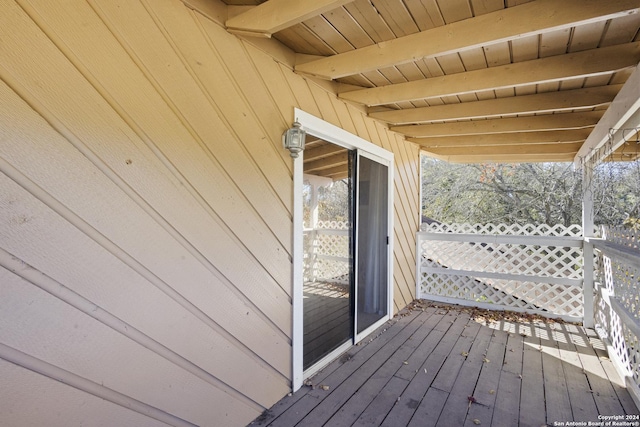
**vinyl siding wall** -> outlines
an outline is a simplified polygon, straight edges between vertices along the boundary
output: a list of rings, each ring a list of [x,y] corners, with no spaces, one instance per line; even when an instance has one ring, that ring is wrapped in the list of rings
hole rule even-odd
[[[257,46],[229,34],[210,15],[193,10],[177,0],[0,0],[0,379],[0,414],[3,426],[48,425],[245,425],[289,391],[291,374],[291,319],[292,161],[281,145],[280,135],[293,122],[293,107],[301,108],[395,153],[395,308],[400,309],[413,299],[415,284],[415,237],[419,216],[419,149],[352,106],[337,99],[327,83],[318,83],[293,73],[288,63],[276,59]],[[211,2],[210,11],[224,11],[224,6]]]

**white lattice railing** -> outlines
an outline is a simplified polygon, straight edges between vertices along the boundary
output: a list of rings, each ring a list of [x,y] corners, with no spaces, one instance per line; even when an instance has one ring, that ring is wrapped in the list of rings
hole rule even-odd
[[[608,352],[622,374],[627,380],[627,387],[633,396],[636,404],[640,405],[640,232],[626,229],[604,229],[602,233],[603,238],[589,241],[594,246],[598,258],[595,285],[596,294],[594,304],[595,329],[599,335],[609,346]]]
[[[551,317],[561,317],[568,320],[581,321],[584,314],[583,299],[583,277],[582,230],[580,226],[548,226],[489,224],[484,225],[456,224],[425,224],[417,237],[417,295],[421,298],[488,308],[530,312]]]
[[[305,247],[304,270],[304,282],[314,282],[319,281],[345,284],[349,284],[349,223],[344,221],[318,221],[316,228],[305,230],[303,234]]]

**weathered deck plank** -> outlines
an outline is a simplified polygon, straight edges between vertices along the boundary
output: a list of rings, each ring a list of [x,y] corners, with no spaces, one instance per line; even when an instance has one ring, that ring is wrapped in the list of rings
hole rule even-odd
[[[405,390],[400,396],[400,403],[394,407],[382,425],[392,427],[409,423],[421,402],[426,399],[425,395],[429,393],[429,388],[451,351],[469,321],[469,317],[465,315],[455,317],[454,321],[450,324],[449,316],[443,317],[442,321],[437,325],[429,336],[423,342],[408,362],[396,375],[400,377],[411,381]],[[439,398],[444,396],[443,405],[449,393],[433,388],[431,392]],[[426,407],[417,411],[427,411]],[[436,413],[440,414],[441,407]],[[428,409],[429,414],[434,412]],[[413,368],[417,365],[417,369]]]
[[[523,365],[520,404],[520,410],[519,425],[539,426],[546,425],[546,419],[542,359],[540,350],[541,344],[540,338],[530,336],[526,336],[524,341],[523,352]]]
[[[499,387],[508,334],[506,332],[493,330],[491,338],[476,386],[472,395],[480,404],[471,404],[465,420],[465,426],[474,426],[476,420],[486,425],[490,425],[492,421],[495,404],[496,394]]]
[[[535,426],[551,425],[559,421],[597,421],[598,414],[618,415],[639,413],[628,393],[622,386],[600,344],[580,326],[547,322],[533,322],[517,323],[503,320],[481,324],[473,310],[438,304],[425,303],[393,320],[374,333],[372,338],[351,349],[347,355],[332,363],[310,380],[310,385],[283,399],[252,424],[264,426],[453,426]],[[592,348],[594,342],[602,348]]]
[[[454,382],[451,386],[448,399],[438,421],[437,426],[463,426],[470,404],[469,398],[472,397],[479,374],[484,363],[486,353],[492,333],[492,329],[480,327],[475,339],[468,337],[471,341],[471,346],[468,351],[468,355],[462,354],[451,354],[450,359],[462,358],[462,362]],[[440,381],[440,385],[448,385],[448,381]],[[434,382],[434,387],[447,391],[446,389],[441,388],[435,385],[438,378]],[[475,404],[480,405],[484,404],[479,401]]]
[[[572,419],[571,406],[562,364],[560,360],[560,354],[555,341],[551,339],[543,339],[541,342],[542,364],[544,383],[544,388],[547,418],[547,424],[554,425],[554,423],[567,421]]]
[[[385,353],[406,340],[406,336],[410,334],[412,328],[410,326],[422,312],[415,311],[401,317],[390,326],[382,327],[388,329],[377,338],[370,341],[365,341],[363,345],[357,347],[364,347],[347,361],[336,368],[328,375],[324,375],[324,370],[313,378],[311,382],[316,385],[326,385],[327,391],[320,388],[304,388],[293,395],[303,394],[301,398],[279,415],[272,413],[271,424],[267,422],[258,425],[289,426],[296,425],[328,397],[335,396],[339,386],[345,383],[345,389],[353,387],[346,380],[361,369],[368,362],[377,357],[381,352]],[[330,405],[326,403],[323,409],[327,416],[331,416],[332,412],[326,408]],[[328,366],[332,367],[336,362]]]
[[[524,337],[518,334],[512,333],[508,333],[504,356],[502,364],[499,382],[496,392],[495,404],[492,416],[492,421],[491,425],[497,427],[509,427],[518,425],[520,410],[520,400],[522,377]],[[515,325],[503,325],[503,330],[507,331],[515,331]]]
[[[396,335],[403,330],[405,326],[415,319],[420,312],[416,311],[410,312],[404,312],[383,326],[384,333],[366,345],[355,345],[344,355],[326,367],[320,372],[314,376],[310,384],[321,384],[330,377],[329,386],[339,384],[347,378],[352,371],[356,369]],[[302,419],[315,405],[314,400],[305,399],[310,392],[314,390],[311,386],[305,386],[296,392],[282,399],[253,422],[253,425],[262,426],[273,425],[292,426]],[[349,362],[348,366],[344,365]]]
[[[563,335],[561,340],[556,338],[566,380],[569,397],[571,403],[572,417],[576,420],[597,420],[599,415],[597,408],[587,377],[584,373],[584,369],[577,353],[577,346],[584,345],[588,342],[587,338],[585,334],[581,334],[577,327],[572,331],[566,326],[574,326],[570,325],[553,324],[549,327]]]
[[[429,314],[428,319],[424,312],[416,322],[419,322],[416,330],[375,372],[360,388],[357,393],[349,397],[327,424],[333,426],[351,425],[361,414],[381,393],[386,391],[387,384],[391,382],[395,373],[403,366],[407,359],[419,344],[422,336],[427,334],[429,330],[429,322],[434,316],[441,317],[438,315]],[[404,380],[405,388],[408,381]],[[438,321],[437,317],[434,321]]]
[[[349,380],[338,385],[332,393],[325,397],[326,391],[321,389],[313,391],[309,394],[317,398],[324,398],[309,414],[305,421],[305,425],[310,426],[321,426],[332,417],[335,413],[341,409],[345,402],[361,388],[363,384],[381,368],[384,364],[398,349],[423,323],[418,320],[414,320],[401,331],[384,346],[379,350],[357,370],[350,375]],[[419,318],[426,315],[424,312]],[[360,396],[364,393],[357,393]]]
[[[429,388],[426,393],[409,424],[410,427],[431,427],[435,426],[437,421],[440,417],[443,408],[448,397],[448,393],[434,388]],[[404,425],[399,423],[395,425]]]

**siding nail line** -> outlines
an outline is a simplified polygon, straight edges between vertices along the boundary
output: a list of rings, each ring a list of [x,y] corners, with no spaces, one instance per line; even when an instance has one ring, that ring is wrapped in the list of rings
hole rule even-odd
[[[4,344],[0,342],[0,358],[23,368],[39,374],[120,406],[172,426],[181,427],[196,427],[195,425],[183,419],[163,411],[155,407],[123,394],[85,378],[20,351]]]
[[[78,294],[69,288],[10,253],[0,247],[0,266],[20,277],[26,281],[84,313],[117,332],[204,381],[212,385],[260,413],[264,409],[263,406],[241,393],[232,387],[195,364],[99,306]],[[8,347],[1,342],[0,346]]]
[[[223,328],[200,309],[137,261],[126,252],[103,235],[89,224],[72,212],[56,199],[18,171],[0,156],[0,171],[15,182],[40,201],[51,209],[110,253],[144,278],[170,298],[208,326],[240,351],[257,362],[261,367],[286,384],[289,383],[285,376]],[[63,287],[84,300],[85,299],[60,283],[59,287]],[[4,249],[0,248],[0,258],[5,253]],[[208,375],[215,379],[212,375],[203,370]],[[78,310],[85,311],[74,305]],[[89,301],[90,306],[96,306]],[[52,295],[59,296],[51,291]],[[220,380],[221,384],[227,384]],[[90,310],[87,314],[92,315]]]

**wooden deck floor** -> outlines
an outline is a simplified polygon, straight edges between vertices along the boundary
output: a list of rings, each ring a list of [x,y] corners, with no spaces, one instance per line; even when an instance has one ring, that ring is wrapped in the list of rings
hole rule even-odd
[[[639,413],[627,390],[623,388],[613,367],[595,334],[577,325],[531,321],[518,323],[503,318],[488,323],[482,312],[439,304],[417,302],[411,309],[406,309],[376,332],[366,341],[354,347],[315,376],[299,391],[283,399],[251,424],[261,426],[306,426],[530,426],[537,427],[570,421],[598,421],[598,415],[619,415]]]

